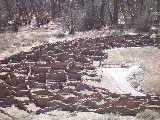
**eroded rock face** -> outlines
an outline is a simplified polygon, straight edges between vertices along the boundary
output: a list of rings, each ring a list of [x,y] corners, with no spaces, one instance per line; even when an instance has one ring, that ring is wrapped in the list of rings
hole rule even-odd
[[[44,113],[51,111],[57,111],[61,110],[72,111],[81,111],[86,112],[90,111],[100,113],[112,112],[114,113],[118,112],[129,115],[134,115],[138,112],[144,109],[149,108],[160,110],[159,107],[160,106],[159,97],[154,97],[148,96],[144,97],[134,97],[129,95],[111,94],[108,90],[101,88],[92,87],[84,83],[82,79],[83,75],[92,77],[96,77],[96,67],[92,65],[94,60],[100,62],[108,57],[107,53],[103,53],[103,50],[108,49],[115,47],[136,47],[150,45],[159,45],[159,40],[155,39],[147,39],[141,38],[137,36],[127,36],[122,37],[118,36],[111,36],[102,38],[86,39],[88,38],[65,42],[58,42],[54,44],[48,44],[32,48],[32,50],[28,52],[21,52],[8,58],[4,60],[0,61],[0,106],[3,107],[16,106],[24,109],[29,112],[33,112],[37,114]],[[33,105],[33,111],[29,107]]]

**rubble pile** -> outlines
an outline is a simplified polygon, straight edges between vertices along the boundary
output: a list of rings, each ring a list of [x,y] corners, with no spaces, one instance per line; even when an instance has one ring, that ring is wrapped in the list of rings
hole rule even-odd
[[[123,37],[117,36],[111,36],[100,38],[90,38],[78,39],[71,41],[57,42],[53,44],[48,44],[32,48],[32,50],[27,52],[21,52],[5,59],[0,61],[0,107],[9,107],[14,106],[23,109],[28,112],[37,114],[46,113],[53,111],[61,111],[59,110],[69,111],[74,112],[72,111],[94,112],[101,113],[112,112],[114,113],[119,112],[128,115],[134,115],[138,112],[147,108],[153,109],[160,110],[160,97],[147,95],[148,96],[131,96],[127,94],[123,95],[112,93],[105,89],[91,86],[85,84],[82,78],[84,76],[97,77],[96,68],[93,64],[94,61],[98,61],[99,63],[108,57],[108,54],[103,52],[103,50],[109,49],[117,47],[132,47],[155,46],[159,45],[159,39],[148,39],[142,38],[138,36],[127,36],[127,35]]]

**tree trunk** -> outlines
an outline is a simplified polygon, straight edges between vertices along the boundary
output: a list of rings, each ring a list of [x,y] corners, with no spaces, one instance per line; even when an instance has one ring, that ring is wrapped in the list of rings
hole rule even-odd
[[[120,3],[121,10],[123,14],[124,18],[125,23],[126,22],[127,14],[127,12],[125,4],[123,0],[121,0]]]
[[[117,25],[118,23],[118,19],[119,9],[119,5],[118,7],[119,3],[119,0],[114,0],[114,6],[113,15],[113,19],[112,23],[113,25]]]
[[[143,10],[143,6],[144,2],[143,0],[140,0],[140,9],[139,7],[140,11],[140,15],[142,15]]]
[[[106,24],[105,18],[104,20],[105,16],[105,10],[106,0],[101,0],[102,3],[100,11],[100,18],[103,26],[104,25]]]
[[[70,22],[69,34],[74,34],[74,29],[73,18],[73,14],[71,10],[71,22],[70,20],[71,24]]]
[[[13,15],[14,15],[11,10],[11,5],[10,7],[9,1],[5,1],[4,0],[5,6],[7,10],[6,12],[8,17],[8,21],[12,21],[13,19]]]
[[[73,18],[73,14],[72,7],[74,7],[74,3],[73,2],[75,1],[70,1],[70,9],[69,7],[70,11],[70,23],[69,34],[74,34],[74,29]]]
[[[110,2],[111,1],[107,0],[107,4],[108,14],[108,26],[111,27],[113,19],[113,17],[110,6]]]
[[[132,5],[129,0],[127,0],[126,3],[127,3],[128,11],[130,15],[132,23],[132,25],[128,27],[130,27],[133,26],[134,22],[134,21],[136,18],[134,15],[133,11],[131,9],[132,6],[130,5]]]
[[[0,4],[0,31],[2,31],[2,11],[1,6],[2,8],[1,1]]]
[[[157,0],[157,10],[158,16],[157,21],[159,27],[160,25],[160,0]]]
[[[27,7],[24,0],[21,0],[23,5],[24,5],[24,10],[23,8],[24,14],[24,21],[25,25],[29,24],[29,14],[27,10]]]
[[[51,15],[53,19],[56,17],[56,6],[57,0],[51,0]]]
[[[96,1],[92,0],[91,1],[90,5],[91,3],[90,8],[90,9],[91,10],[87,11],[87,16],[88,14],[87,19],[88,19],[87,22],[87,26],[86,24],[87,30],[90,30],[94,28],[94,26],[95,22],[94,24],[96,17],[96,13],[94,3]]]
[[[22,11],[18,0],[15,0],[17,9],[18,9],[18,16],[16,16],[16,22],[18,25],[22,25],[21,22],[21,20],[20,19],[22,15]]]
[[[34,2],[32,1],[34,0],[30,0],[30,2],[33,14],[35,15],[36,20],[36,24],[39,29],[40,27],[40,20],[39,15],[38,6],[36,6]]]

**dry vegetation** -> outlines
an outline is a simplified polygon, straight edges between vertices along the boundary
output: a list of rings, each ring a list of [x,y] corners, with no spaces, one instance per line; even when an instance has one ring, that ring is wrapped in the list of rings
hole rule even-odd
[[[159,62],[160,54],[160,50],[157,48],[136,48],[138,49],[132,48],[126,48],[124,49],[120,49],[116,51],[109,51],[109,56],[110,56],[107,62],[109,63],[116,64],[123,64],[131,66],[132,65],[139,65],[142,69],[143,70],[135,73],[134,73],[128,77],[128,79],[136,89],[140,90],[142,88],[145,92],[154,93],[158,95],[160,95],[160,74],[159,75],[160,67],[160,60]]]
[[[116,114],[111,113],[109,114],[102,114],[104,115],[93,113],[82,113],[84,112],[79,113],[75,113],[61,112],[52,114],[44,115],[37,115],[29,114],[23,111],[23,112],[19,110],[18,112],[21,114],[16,115],[18,114],[14,113],[18,111],[13,111],[11,115],[12,116],[5,115],[2,113],[0,113],[0,120],[31,120],[62,120],[65,118],[67,120],[160,120],[160,113],[157,112],[153,110],[146,110],[139,113],[134,117],[132,116],[123,116],[118,113]]]
[[[153,110],[147,110],[149,109],[146,110],[142,112],[137,114],[136,116],[136,120],[143,120],[141,119],[148,120],[160,120],[160,113],[157,112]]]
[[[8,114],[10,114],[10,116],[6,115],[4,115],[4,114],[0,112],[0,120],[14,120],[12,119],[19,120],[29,120],[27,119],[32,120],[63,120],[65,118],[67,120],[135,120],[135,117],[129,116],[121,116],[119,113],[115,114],[112,113],[108,114],[99,114],[91,112],[90,113],[86,112],[72,113],[60,111],[48,114],[48,115],[41,114],[39,115],[29,114],[25,111],[16,109],[14,108],[10,108],[12,109],[8,110]],[[16,113],[18,112],[19,114]]]
[[[85,32],[75,32],[75,34],[73,35],[68,34],[68,32],[63,29],[61,25],[51,21],[47,28],[42,28],[34,30],[27,30],[27,26],[23,27],[20,28],[18,33],[10,33],[6,32],[2,34],[0,34],[0,59],[4,59],[3,58],[14,54],[22,50],[25,51],[31,49],[31,47],[41,45],[47,43],[52,43],[57,41],[72,40],[76,38],[83,38],[88,37],[88,38],[92,37],[96,37],[110,35],[115,35],[120,34],[120,31],[112,30],[109,31],[107,28],[103,28],[102,30],[96,30]],[[135,30],[129,30],[123,32],[123,34],[127,34]],[[136,34],[135,32],[134,34]]]

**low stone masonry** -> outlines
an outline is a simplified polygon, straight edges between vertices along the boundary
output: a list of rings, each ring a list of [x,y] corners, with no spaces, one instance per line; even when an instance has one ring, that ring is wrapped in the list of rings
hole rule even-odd
[[[62,110],[69,111],[88,112],[107,113],[114,113],[119,112],[126,115],[134,115],[140,111],[146,109],[146,108],[153,109],[160,111],[160,96],[149,96],[151,95],[135,97],[137,96],[130,96],[129,94],[123,95],[114,93],[110,93],[107,89],[93,87],[85,84],[82,78],[84,76],[89,76],[94,79],[98,77],[96,73],[96,67],[93,65],[94,61],[99,62],[100,66],[102,61],[108,59],[108,54],[103,52],[104,50],[113,48],[118,47],[133,47],[154,46],[159,46],[159,39],[146,39],[140,36],[132,36],[126,35],[124,36],[114,36],[91,38],[82,38],[71,41],[57,42],[54,44],[48,44],[40,46],[33,47],[31,51],[25,52],[21,52],[17,54],[4,59],[0,61],[0,107],[6,107],[15,106],[25,110],[31,112],[38,114],[45,113],[52,111],[58,111]],[[33,106],[36,107],[31,110],[29,106]]]

